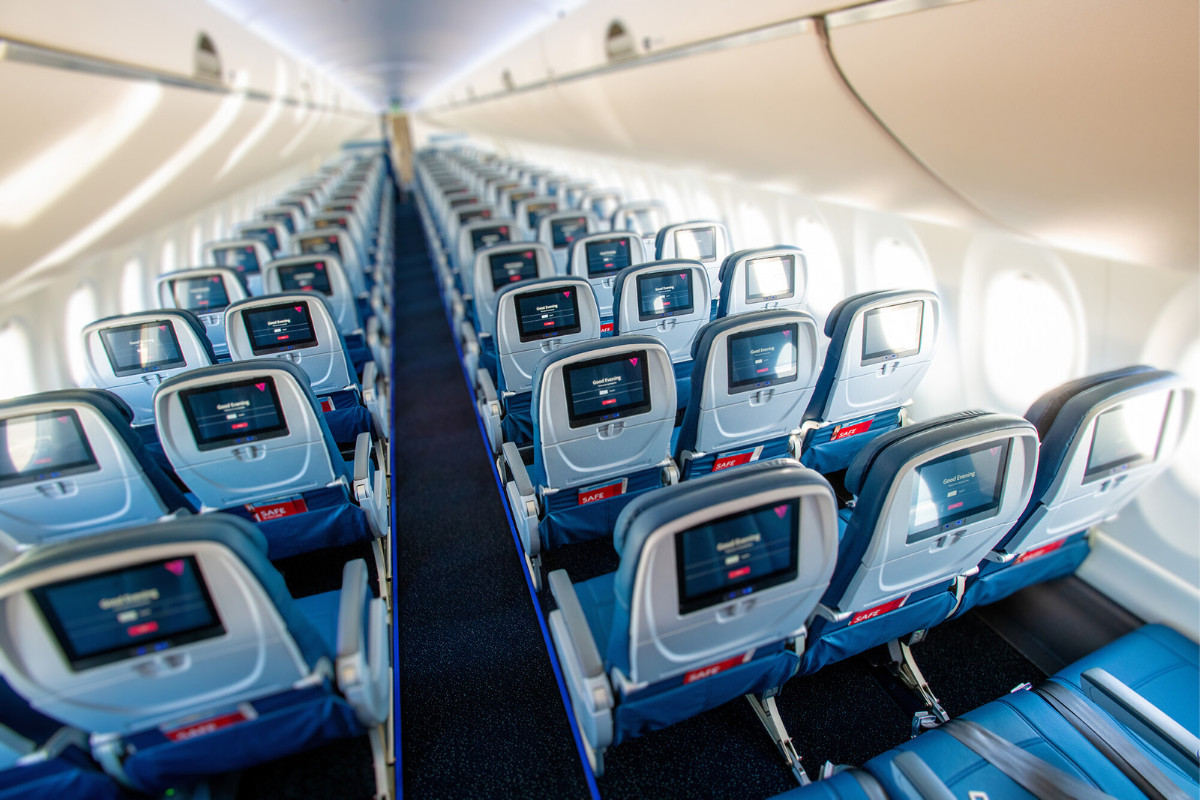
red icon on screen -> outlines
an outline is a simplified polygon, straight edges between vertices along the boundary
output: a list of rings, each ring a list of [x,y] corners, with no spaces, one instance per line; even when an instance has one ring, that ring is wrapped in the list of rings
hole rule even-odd
[[[636,366],[638,362],[638,358],[630,358],[629,360],[632,365]]]
[[[784,504],[779,506],[774,507],[774,511],[778,518],[782,519],[786,513],[788,509],[788,505]]]
[[[731,571],[727,575],[728,579],[733,580],[750,574],[751,569],[748,565]]]
[[[255,386],[259,391],[264,391],[266,386],[265,382],[263,383],[256,383]]]
[[[185,569],[185,561],[182,559],[178,559],[167,562],[164,566],[167,570],[178,577],[182,576]]]
[[[564,296],[568,298],[570,297],[570,291],[564,291]]]
[[[127,634],[131,637],[138,637],[156,632],[159,628],[158,623],[154,621],[143,623],[131,626],[127,629]]]

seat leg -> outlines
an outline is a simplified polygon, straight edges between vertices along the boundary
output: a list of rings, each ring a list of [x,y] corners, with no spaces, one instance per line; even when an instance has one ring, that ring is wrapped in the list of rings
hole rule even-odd
[[[389,800],[392,796],[391,782],[388,769],[386,751],[386,733],[382,725],[369,728],[367,732],[372,752],[372,758],[376,785],[375,800]]]
[[[787,762],[799,785],[804,786],[811,782],[801,763],[801,759],[779,715],[774,694],[744,695],[758,718]]]
[[[887,642],[888,651],[891,661],[890,668],[907,687],[917,694],[939,724],[948,721],[949,717],[943,708],[924,677],[912,654],[909,643],[901,639],[897,639]]]

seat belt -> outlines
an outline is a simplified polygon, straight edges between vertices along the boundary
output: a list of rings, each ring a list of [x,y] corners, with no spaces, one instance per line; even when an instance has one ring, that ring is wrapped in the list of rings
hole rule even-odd
[[[1039,695],[1116,767],[1144,794],[1152,800],[1185,800],[1190,796],[1178,786],[1137,746],[1087,700],[1066,687],[1052,681],[1047,681],[1033,691]]]
[[[1092,786],[1083,782],[1051,764],[973,722],[960,719],[953,719],[935,729],[948,733],[1027,791],[1040,800],[1114,800],[1111,796]]]

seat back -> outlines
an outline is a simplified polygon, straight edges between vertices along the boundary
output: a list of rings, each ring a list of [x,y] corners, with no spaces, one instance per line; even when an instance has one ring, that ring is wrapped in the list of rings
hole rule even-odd
[[[311,217],[309,221],[310,229],[315,230],[334,229],[339,228],[345,230],[355,248],[360,269],[366,270],[368,265],[368,243],[361,226],[359,217],[355,213],[339,212],[327,212],[323,211]]]
[[[639,265],[647,261],[643,241],[640,236],[627,232],[603,232],[589,235],[576,240],[571,249],[566,268],[566,274],[587,279],[592,286],[602,318],[611,319],[613,315],[613,293],[617,275],[627,267]]]
[[[0,672],[36,711],[86,731],[127,734],[160,726],[169,736],[201,718],[242,713],[239,704],[279,692],[310,676],[320,661],[334,656],[289,596],[282,577],[266,559],[266,542],[253,524],[227,515],[205,515],[119,531],[30,551],[0,573],[0,611],[7,623],[0,635]]]
[[[266,359],[273,360],[283,359],[294,363],[303,370],[314,393],[323,395],[338,391],[359,390],[358,380],[344,342],[323,295],[294,292],[247,299],[231,305],[226,311],[226,328],[231,359],[235,362]]]
[[[560,275],[567,275],[567,262],[574,243],[578,240],[597,230],[598,221],[592,213],[575,210],[561,210],[541,216],[538,222],[536,240],[551,247],[556,273]],[[564,198],[557,198],[561,207],[566,204]]]
[[[658,231],[668,224],[668,213],[665,204],[660,201],[652,200],[621,203],[611,216],[611,231],[632,231],[642,236],[647,254],[656,253],[656,239]]]
[[[707,272],[711,298],[715,300],[719,296],[721,288],[720,277],[721,266],[732,250],[728,230],[722,222],[702,220],[665,226],[659,229],[655,238],[655,258],[659,260],[680,258],[701,261]]]
[[[673,362],[691,360],[692,345],[701,327],[709,321],[711,304],[707,271],[701,263],[683,258],[645,263],[625,268],[616,276],[613,299],[615,335],[640,334],[655,336],[666,346]]]
[[[531,391],[535,367],[544,356],[575,343],[598,339],[600,335],[600,317],[590,286],[583,278],[556,278],[527,280],[502,289],[497,298],[496,345],[499,367],[499,391],[517,393]]]
[[[616,475],[625,475],[661,464],[667,457],[676,411],[675,380],[668,353],[659,340],[646,336],[623,336],[570,346],[545,356],[535,369],[531,400],[534,423],[534,463],[531,478],[540,486],[556,489],[581,486]]]
[[[799,247],[781,245],[774,247],[742,250],[729,254],[721,264],[718,275],[720,287],[717,317],[724,317],[750,312],[777,309],[807,310],[808,270],[806,259]]]
[[[258,210],[258,217],[263,220],[277,223],[283,226],[285,234],[289,237],[301,229],[302,221],[301,213],[295,208],[287,206],[269,206]]]
[[[553,197],[545,195],[534,195],[518,202],[514,215],[521,240],[533,242],[538,240],[538,228],[541,217],[559,210],[560,206],[559,200]]]
[[[1025,553],[1044,547],[1101,522],[1118,513],[1147,484],[1168,467],[1185,433],[1194,408],[1195,390],[1176,373],[1145,367],[1121,369],[1074,381],[1045,394],[1027,411],[1026,418],[1037,427],[1041,442],[1038,472],[1031,501],[1018,523],[997,547],[1007,553]]]
[[[117,396],[101,390],[66,390],[40,393],[0,403],[0,562],[18,550],[55,540],[144,523],[189,506],[178,489],[153,461],[130,426],[133,411]]]
[[[476,252],[486,247],[513,241],[515,230],[515,223],[510,217],[497,217],[489,219],[476,220],[459,227],[457,245],[455,249],[456,259],[455,269],[459,271],[464,290],[470,292],[473,286],[473,271]]]
[[[560,187],[557,196],[561,198],[564,203],[566,208],[582,208],[580,204],[585,194],[593,188],[592,182],[586,180],[582,181],[569,180]],[[598,221],[603,220],[607,220],[608,217],[600,214],[596,214]]]
[[[248,239],[257,239],[265,245],[271,257],[278,257],[290,253],[290,243],[288,233],[283,223],[275,220],[251,220],[236,224],[233,231],[239,238]]]
[[[512,214],[511,207],[503,196],[508,192],[519,190],[523,186],[520,182],[509,176],[487,186],[484,195],[484,200],[496,206],[499,211],[506,216]]]
[[[1039,442],[1035,426],[1016,416],[969,410],[896,429],[871,440],[859,453],[846,471],[845,487],[858,498],[841,541],[838,565],[825,604],[851,614],[873,609],[887,603],[899,602],[922,589],[937,586],[971,571],[1008,531],[1028,504],[1037,470]]]
[[[132,408],[134,425],[153,424],[153,392],[164,380],[183,371],[216,363],[216,355],[199,318],[190,311],[175,309],[164,309],[101,319],[86,326],[82,332],[87,370],[94,384],[121,397]]]
[[[614,581],[616,603],[607,660],[636,684],[653,683],[687,674],[739,657],[749,660],[755,649],[801,635],[806,622],[829,583],[837,553],[838,524],[833,490],[820,475],[787,458],[729,470],[671,486],[635,498],[617,518],[613,541],[621,559]]]
[[[345,477],[346,467],[303,371],[287,361],[255,361],[220,365],[184,373],[164,383],[155,396],[156,424],[163,449],[178,475],[207,508],[217,509],[296,494],[328,485]]]
[[[499,216],[493,206],[482,203],[472,203],[452,209],[445,226],[445,235],[447,244],[458,241],[458,233],[462,226],[479,221],[487,221]]]
[[[293,233],[303,230],[306,225],[309,214],[308,205],[303,199],[291,197],[285,195],[278,198],[274,201],[273,207],[290,209],[296,221],[296,229]]]
[[[223,267],[203,267],[164,274],[155,281],[160,307],[184,309],[196,314],[204,325],[206,334],[217,355],[228,355],[228,348],[224,320],[224,313],[228,305],[249,297],[249,289],[241,274],[232,269]]]
[[[353,334],[362,328],[356,299],[349,278],[339,260],[334,255],[305,255],[280,258],[268,263],[263,270],[264,291],[267,295],[299,293],[311,293],[323,297],[338,330],[343,335]]]
[[[514,187],[501,191],[499,196],[498,207],[499,215],[510,217],[519,222],[518,214],[520,203],[528,199],[536,197],[536,190],[529,186],[520,184]],[[519,226],[517,230],[522,230]]]
[[[366,278],[362,266],[359,262],[355,248],[349,239],[349,233],[343,228],[327,227],[319,229],[303,231],[291,237],[292,247],[294,255],[332,255],[338,258],[346,273],[356,296],[367,292]]]
[[[575,206],[581,210],[590,211],[595,214],[601,222],[601,230],[618,230],[612,227],[613,217],[624,201],[624,194],[620,189],[612,188],[591,189],[581,194]]]
[[[501,289],[517,282],[534,278],[551,278],[555,276],[553,261],[549,248],[545,244],[534,242],[515,242],[507,244],[500,244],[480,250],[475,255],[472,291],[477,331],[494,336],[496,327],[496,296]]]
[[[925,290],[888,290],[859,294],[843,300],[832,309],[826,321],[825,334],[831,338],[817,387],[804,419],[815,421],[822,425],[839,422],[899,407],[908,400],[930,366],[936,352],[940,313],[940,305],[936,294]]]
[[[692,392],[678,440],[677,452],[711,453],[785,436],[798,429],[804,411],[812,395],[820,368],[819,338],[815,321],[807,313],[791,310],[773,310],[720,319],[703,326],[693,348]]]
[[[250,238],[240,238],[207,243],[204,247],[204,263],[230,268],[241,274],[252,294],[261,294],[261,267],[270,260],[272,256],[266,245],[261,240]]]

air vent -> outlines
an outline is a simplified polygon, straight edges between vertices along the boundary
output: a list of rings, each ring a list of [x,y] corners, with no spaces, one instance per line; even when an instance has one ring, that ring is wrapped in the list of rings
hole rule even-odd
[[[194,57],[194,72],[196,79],[208,80],[221,83],[222,77],[222,70],[220,58],[215,45],[210,37],[204,32],[198,33]]]
[[[606,53],[609,61],[617,61],[633,57],[637,54],[636,47],[636,41],[620,20],[614,20],[609,25],[606,38]]]

